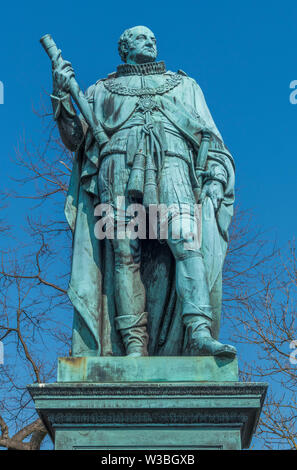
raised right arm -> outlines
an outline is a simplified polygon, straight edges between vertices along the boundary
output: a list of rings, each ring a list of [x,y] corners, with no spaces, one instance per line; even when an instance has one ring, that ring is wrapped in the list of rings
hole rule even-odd
[[[65,146],[72,151],[76,151],[84,136],[86,129],[86,125],[78,116],[73,106],[69,92],[69,85],[70,79],[74,76],[74,72],[70,62],[59,60],[61,54],[60,50],[53,62],[53,93],[51,96],[54,118],[57,122],[61,138]]]
[[[54,92],[51,96],[54,118],[57,122],[61,138],[64,144],[68,149],[72,151],[76,151],[84,136],[85,131],[85,127],[83,123],[78,116],[74,108],[69,94],[68,93],[59,97]]]

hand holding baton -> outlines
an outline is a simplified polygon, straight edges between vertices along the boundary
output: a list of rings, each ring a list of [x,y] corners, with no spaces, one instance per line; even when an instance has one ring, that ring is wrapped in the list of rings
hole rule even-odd
[[[81,90],[76,80],[73,75],[70,80],[69,85],[69,90],[70,94],[74,101],[77,105],[81,113],[89,127],[95,139],[99,146],[99,148],[109,140],[101,124],[97,120],[92,108],[89,103],[84,94]],[[51,35],[47,34],[40,39],[41,44],[49,57],[53,63],[60,51],[58,49]],[[61,53],[57,61],[63,61]]]

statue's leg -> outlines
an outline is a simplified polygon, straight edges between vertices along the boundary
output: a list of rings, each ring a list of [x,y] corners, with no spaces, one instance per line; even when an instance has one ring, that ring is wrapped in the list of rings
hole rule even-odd
[[[141,256],[140,243],[140,239],[130,240],[126,234],[126,239],[114,239],[113,243],[115,259],[115,281],[116,303],[118,315],[115,320],[117,329],[121,332],[127,355],[138,356],[142,356],[147,355],[147,345],[148,341],[147,328],[147,313],[144,312],[145,306],[145,291],[140,274],[140,262]]]
[[[169,235],[168,244],[175,258],[176,264],[176,290],[182,304],[182,315],[183,321],[186,327],[186,333],[187,343],[184,348],[192,354],[205,355],[216,355],[233,357],[236,353],[235,347],[229,345],[225,345],[213,338],[211,333],[213,313],[211,307],[206,271],[200,248],[196,246],[192,236],[196,236],[192,229],[190,237],[188,231],[183,232],[183,224],[181,224],[181,232],[180,239],[176,239],[172,238],[172,220],[169,226]],[[191,216],[189,221],[195,224],[195,219]],[[188,248],[192,245],[191,249]]]
[[[213,338],[211,334],[212,320],[212,311],[206,270],[199,242],[199,225],[195,213],[195,200],[189,198],[189,192],[190,182],[187,178],[187,172],[183,161],[179,160],[179,174],[171,174],[177,159],[170,167],[164,166],[165,170],[162,174],[161,184],[166,186],[166,192],[161,193],[170,195],[167,202],[164,197],[161,203],[167,203],[168,207],[173,206],[173,211],[169,210],[168,225],[168,243],[176,262],[176,291],[182,305],[182,316],[186,331],[187,341],[184,348],[192,355],[219,355],[233,357],[236,353],[235,348],[221,343]]]
[[[140,274],[141,250],[140,239],[132,240],[128,235],[127,225],[132,218],[126,214],[125,208],[118,205],[118,197],[124,198],[126,209],[130,202],[127,196],[127,186],[130,170],[127,166],[126,159],[124,154],[115,154],[107,157],[102,164],[99,175],[99,187],[101,202],[108,203],[112,205],[114,213],[114,239],[111,240],[114,252],[115,270],[114,276],[115,282],[115,299],[117,314],[115,321],[116,329],[120,331],[127,355],[138,356],[142,356],[147,355],[147,345],[148,341],[147,328],[147,314],[145,311],[145,291]]]

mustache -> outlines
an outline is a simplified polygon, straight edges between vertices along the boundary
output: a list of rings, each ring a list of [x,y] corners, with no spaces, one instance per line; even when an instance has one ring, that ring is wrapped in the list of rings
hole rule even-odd
[[[156,47],[154,46],[143,46],[142,50],[143,49],[146,49],[152,51],[156,51]]]

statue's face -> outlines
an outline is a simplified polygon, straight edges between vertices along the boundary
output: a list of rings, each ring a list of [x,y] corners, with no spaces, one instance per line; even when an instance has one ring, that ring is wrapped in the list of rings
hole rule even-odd
[[[138,26],[130,29],[131,34],[128,43],[127,47],[127,51],[126,62],[132,64],[137,64],[156,61],[157,54],[156,39],[152,31],[145,27],[141,26]]]

